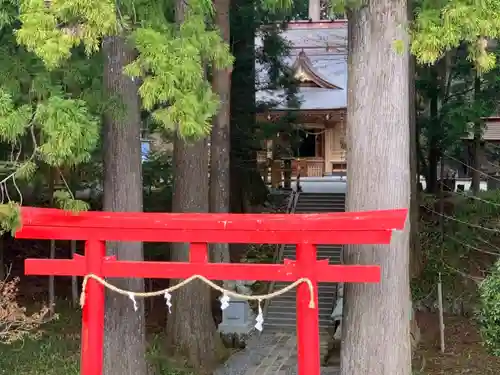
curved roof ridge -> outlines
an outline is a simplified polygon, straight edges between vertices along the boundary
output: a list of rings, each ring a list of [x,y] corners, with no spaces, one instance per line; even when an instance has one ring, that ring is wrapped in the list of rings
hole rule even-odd
[[[299,54],[292,67],[292,68],[296,73],[300,69],[302,69],[309,79],[317,85],[322,88],[333,89],[337,89],[342,90],[342,88],[328,81],[319,75],[316,71],[311,61],[304,51],[303,49]]]

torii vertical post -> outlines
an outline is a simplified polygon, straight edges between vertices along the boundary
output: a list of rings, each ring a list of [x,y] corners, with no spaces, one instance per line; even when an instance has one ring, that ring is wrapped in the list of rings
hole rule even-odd
[[[316,303],[314,308],[308,307],[309,295],[308,286],[304,283],[298,286],[296,299],[297,321],[297,344],[298,358],[302,358],[302,361],[298,363],[299,370],[299,374],[305,374],[307,369],[313,369],[318,367],[320,359],[318,353],[320,353],[319,330],[318,287],[316,272],[317,254],[316,246],[308,243],[301,243],[296,245],[296,260],[301,269],[303,275],[311,280],[314,290]],[[315,332],[314,336],[309,332]],[[323,279],[320,276],[319,280]]]
[[[93,274],[101,277],[185,279],[197,274],[212,280],[259,280],[293,282],[306,277],[313,283],[313,303],[310,307],[311,297],[307,284],[301,284],[297,291],[297,321],[298,375],[320,375],[319,331],[317,282],[362,282],[375,283],[380,281],[380,267],[373,265],[329,265],[327,260],[316,260],[316,244],[386,244],[390,242],[392,230],[403,229],[407,210],[395,210],[353,213],[279,215],[275,214],[242,215],[234,214],[182,214],[85,212],[78,214],[69,213],[61,210],[23,207],[21,213],[23,226],[16,234],[16,238],[29,238],[86,241],[85,256],[76,256],[72,259],[26,259],[24,272],[29,275],[82,276]],[[89,279],[83,314],[81,375],[102,375],[103,356],[104,289],[95,281]],[[207,243],[254,243],[297,244],[296,260],[284,260],[284,264],[242,264],[208,263]],[[105,257],[104,241],[190,242],[190,262],[117,261],[115,257]]]
[[[82,345],[81,352],[81,374],[102,374],[103,355],[105,294],[104,287],[95,280],[88,281],[85,291],[88,297],[82,313],[82,332],[81,341]],[[105,242],[93,240],[88,240],[85,244],[85,259],[82,259],[85,263],[86,274],[94,274],[99,277],[103,277],[102,268],[103,261],[105,258]]]

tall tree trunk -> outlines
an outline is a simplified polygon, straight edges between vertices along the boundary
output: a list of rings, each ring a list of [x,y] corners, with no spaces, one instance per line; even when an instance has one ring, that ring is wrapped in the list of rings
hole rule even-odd
[[[199,281],[195,281],[185,286],[174,294],[173,299],[172,314],[167,317],[167,346],[171,352],[185,357],[189,364],[193,368],[200,374],[211,374],[218,362],[223,345],[214,323],[211,306],[211,291],[207,285]],[[207,140],[203,139],[189,143],[177,136],[174,143],[174,155],[173,162],[174,182],[172,212],[208,212],[209,208],[208,148]],[[171,261],[189,261],[189,244],[176,243],[171,246]],[[176,8],[176,18],[178,23],[182,23],[184,18],[185,4],[183,0],[178,0]],[[178,279],[171,282],[177,283]]]
[[[235,59],[231,80],[231,97],[230,101],[231,129],[231,212],[242,213],[248,212],[252,204],[262,203],[267,197],[268,191],[257,167],[255,148],[251,145],[255,142],[255,131],[256,127],[255,118],[256,113],[255,88],[255,32],[256,28],[255,5],[254,0],[231,0],[230,18],[231,30],[231,51]],[[230,244],[230,256],[232,262],[239,262],[245,254],[247,246],[240,244]]]
[[[225,69],[216,69],[213,73],[213,91],[218,94],[220,101],[220,106],[218,114],[214,118],[211,141],[210,196],[210,211],[226,213],[230,211],[230,104],[231,79],[231,68]],[[229,18],[230,0],[215,0],[216,22],[218,27],[225,42],[230,43],[230,22]],[[229,244],[214,244],[212,255],[212,259],[217,262],[229,262]]]
[[[409,52],[405,30],[407,22],[407,2],[403,0],[365,0],[361,6],[348,12],[349,44],[347,128],[349,167],[348,171],[347,206],[349,211],[403,208],[408,208],[410,203],[410,151],[408,83]],[[386,375],[390,374],[411,375],[409,273],[409,225],[403,231],[394,233],[391,245],[357,245],[348,247],[344,258],[347,264],[380,264],[382,275],[380,284],[364,284],[346,283],[341,358],[341,375]],[[403,53],[394,50],[394,40],[403,41],[405,49]]]
[[[185,286],[174,294],[173,299],[172,314],[167,317],[167,342],[169,350],[173,353],[186,357],[190,366],[197,370],[200,374],[210,374],[218,362],[222,347],[212,316],[210,288],[200,281],[195,281]],[[206,138],[190,144],[176,137],[174,153],[174,171],[173,212],[208,212],[208,150]],[[189,244],[172,244],[171,251],[171,261],[189,261]],[[173,285],[178,281],[172,281]]]
[[[472,155],[471,162],[471,175],[472,173],[471,190],[474,195],[478,195],[480,190],[480,176],[481,178],[480,165],[481,139],[481,123],[479,119],[474,125],[473,140]],[[475,100],[479,100],[478,98],[480,94],[481,88],[481,77],[477,73],[474,82],[474,92]]]
[[[140,114],[140,105],[137,83],[123,73],[124,67],[135,59],[135,51],[127,42],[124,36],[107,37],[102,44],[105,57],[104,77],[107,93],[119,99],[123,105],[124,113],[120,113],[117,119],[111,112],[105,115],[104,140],[104,211],[135,212],[142,211],[143,192],[142,187],[142,170],[140,136],[141,125]],[[134,311],[134,307],[129,298],[111,292],[107,295],[105,316],[104,375],[145,375],[147,371],[145,356],[145,334],[144,305],[142,299],[137,299],[138,311]],[[108,243],[107,254],[116,254],[119,260],[143,260],[142,243],[118,242],[119,243]],[[144,280],[134,279],[111,280],[114,284],[131,291],[144,292]]]

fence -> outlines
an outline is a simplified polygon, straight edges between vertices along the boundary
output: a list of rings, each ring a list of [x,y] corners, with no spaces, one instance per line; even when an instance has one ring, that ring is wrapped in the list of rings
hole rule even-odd
[[[350,213],[280,215],[276,214],[200,214],[136,213],[88,212],[74,214],[60,210],[23,207],[21,213],[23,226],[16,234],[16,238],[71,240],[86,240],[85,256],[76,256],[72,259],[26,259],[25,264],[25,274],[32,275],[122,277],[185,279],[197,274],[211,280],[229,280],[260,280],[294,282],[304,280],[297,288],[297,327],[298,373],[302,375],[320,375],[319,331],[317,295],[317,282],[364,282],[377,283],[380,279],[379,265],[329,265],[327,260],[316,260],[316,245],[333,243],[346,244],[384,244],[390,242],[392,230],[403,228],[407,210],[396,210]],[[85,303],[83,307],[82,332],[81,375],[102,375],[104,323],[104,286],[96,280],[90,277],[85,290]],[[244,243],[297,244],[296,260],[285,260],[283,264],[240,264],[208,263],[208,243]],[[120,261],[105,255],[105,241],[185,242],[190,243],[190,259],[186,262]]]

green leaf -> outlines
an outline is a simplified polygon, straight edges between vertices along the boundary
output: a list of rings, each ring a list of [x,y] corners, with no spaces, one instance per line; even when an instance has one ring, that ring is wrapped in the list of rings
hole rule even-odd
[[[69,191],[63,190],[58,190],[53,193],[54,200],[57,206],[62,209],[76,213],[84,211],[88,211],[90,206],[87,202],[75,199]]]
[[[82,44],[89,55],[99,50],[101,39],[106,36],[115,34],[118,29],[116,2],[109,0],[53,0],[49,1],[39,0],[21,0],[19,18],[23,26],[16,33],[16,37],[19,43],[41,58],[49,69],[54,69],[70,57],[72,48]]]
[[[492,55],[488,53],[484,41],[488,39],[497,39],[500,35],[500,2],[490,0],[478,2],[468,2],[460,0],[454,0],[443,3],[430,1],[424,1],[417,13],[412,32],[412,45],[411,50],[420,64],[432,64],[442,57],[444,53],[458,47],[464,42],[469,46],[469,57],[479,71],[484,72],[491,70],[494,65]]]
[[[152,111],[152,118],[166,129],[175,129],[182,138],[194,139],[206,136],[210,132],[212,119],[219,107],[217,96],[213,94],[205,73],[206,63],[221,68],[229,67],[233,62],[228,45],[222,40],[218,31],[208,29],[205,20],[208,15],[204,6],[198,7],[190,7],[181,26],[177,29],[172,25],[157,29],[149,28],[138,28],[132,34],[132,39],[139,53],[137,59],[126,67],[125,71],[128,75],[141,78],[142,83],[139,90],[144,109]]]
[[[19,167],[15,172],[15,178],[25,180],[30,180],[33,176],[37,170],[37,166],[34,162],[30,161],[25,161],[27,162],[22,163]]]
[[[89,160],[91,153],[96,146],[100,135],[100,122],[94,115],[90,113],[84,101],[73,99],[67,99],[57,96],[52,96],[46,101],[39,104],[36,112],[35,119],[40,126],[43,136],[44,143],[39,146],[40,157],[48,164],[54,166],[67,165],[75,165]]]

